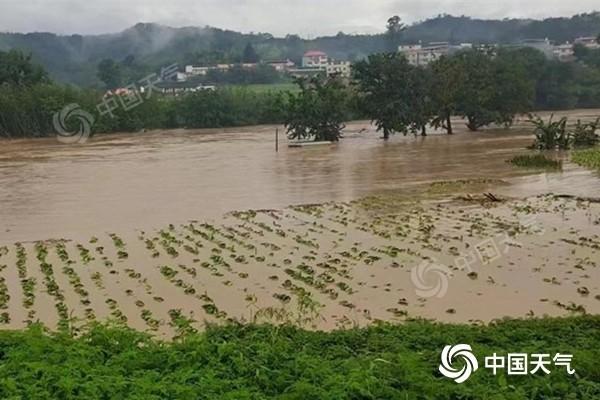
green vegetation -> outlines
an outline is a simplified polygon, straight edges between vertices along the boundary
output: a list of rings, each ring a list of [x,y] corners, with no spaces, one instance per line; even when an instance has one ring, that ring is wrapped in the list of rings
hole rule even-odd
[[[509,126],[516,115],[538,108],[569,108],[577,106],[600,106],[600,67],[576,63],[562,63],[545,59],[543,54],[533,49],[500,48],[492,50],[465,50],[451,56],[442,57],[426,67],[414,67],[397,52],[376,54],[354,65],[354,76],[350,83],[336,77],[334,85],[323,80],[321,88],[313,82],[293,90],[285,80],[265,80],[280,82],[276,85],[256,85],[262,78],[245,77],[246,72],[235,68],[226,73],[232,76],[206,79],[224,83],[215,90],[205,90],[173,97],[163,95],[155,90],[139,98],[134,107],[125,107],[127,97],[115,96],[106,99],[104,91],[63,86],[50,82],[45,72],[28,57],[18,51],[0,52],[0,137],[50,136],[54,134],[53,115],[68,105],[77,105],[93,115],[92,133],[181,128],[212,128],[277,123],[293,124],[294,137],[330,137],[338,139],[342,121],[363,118],[371,118],[386,139],[395,132],[425,135],[427,126],[445,129],[448,134],[453,133],[452,116],[464,116],[471,131],[493,124]],[[546,126],[540,119],[534,121],[537,136],[542,137],[535,145],[541,149],[591,145],[597,141],[596,129],[598,124],[578,124],[573,133],[561,132],[563,121],[551,122]],[[136,60],[128,59],[118,63],[105,58],[99,65],[98,74],[107,89],[117,87],[127,82],[137,82],[136,71],[143,71]],[[81,121],[71,117],[66,123],[68,130],[77,132]],[[339,122],[330,126],[325,121],[332,116]],[[262,67],[252,72],[261,75]]]
[[[526,112],[533,107],[535,95],[535,79],[529,75],[528,64],[532,62],[530,51],[501,49],[492,51],[482,50],[466,50],[449,57],[441,57],[426,68],[411,66],[403,55],[394,53],[372,55],[367,60],[356,63],[354,67],[355,78],[359,91],[359,106],[376,124],[386,139],[394,132],[426,134],[427,125],[445,129],[449,135],[453,133],[451,117],[457,115],[464,117],[470,130],[475,131],[490,124],[511,125],[516,114]]]
[[[574,147],[586,147],[595,146],[600,141],[600,137],[597,132],[600,127],[600,118],[597,118],[596,121],[589,123],[583,123],[578,120],[574,128],[572,135],[572,141]]]
[[[292,34],[279,38],[267,33],[244,34],[210,27],[187,28],[172,28],[155,24],[139,24],[113,35],[88,36],[76,35],[62,36],[49,33],[0,33],[0,49],[20,49],[34,54],[35,60],[45,67],[57,81],[84,86],[100,85],[96,72],[98,60],[109,59],[135,66],[124,71],[124,77],[131,72],[140,74],[138,79],[176,61],[180,65],[194,64],[201,65],[220,62],[239,62],[252,56],[252,52],[245,51],[249,43],[262,60],[288,58],[298,63],[305,50],[321,49],[337,59],[360,60],[374,53],[395,50],[400,43],[437,42],[468,43],[518,43],[521,39],[544,38],[562,43],[584,36],[597,36],[600,22],[600,14],[596,12],[569,17],[551,18],[540,20],[522,20],[513,18],[500,20],[485,20],[460,16],[442,15],[405,26],[398,19],[390,18],[387,32],[382,34],[346,34],[341,32],[336,35],[308,40]]]
[[[368,114],[386,139],[393,133],[399,132],[404,133],[420,131],[424,134],[425,127],[430,118],[427,97],[429,90],[427,79],[428,70],[411,66],[405,57],[396,52],[371,55],[367,60],[356,63],[354,67],[354,72],[359,94],[359,105],[363,111]]]
[[[537,154],[533,155],[524,155],[516,156],[508,161],[515,166],[526,168],[539,169],[556,170],[562,170],[562,161],[558,160],[554,160],[549,158],[543,154]]]
[[[341,330],[329,333],[306,331],[289,326],[248,326],[234,325],[208,328],[205,333],[197,333],[173,310],[173,323],[182,326],[182,335],[173,343],[160,343],[143,334],[125,328],[96,326],[76,340],[65,333],[47,334],[37,324],[21,332],[0,331],[0,397],[7,399],[97,399],[118,398],[141,399],[265,399],[269,398],[288,399],[328,398],[335,399],[405,398],[412,399],[561,399],[569,398],[592,399],[600,396],[600,372],[597,367],[600,350],[600,317],[586,316],[561,319],[507,320],[488,326],[444,325],[427,322],[409,322],[400,326],[384,324],[362,329]],[[568,375],[563,367],[550,366],[552,372],[549,376],[540,372],[532,376],[507,376],[503,369],[497,377],[484,367],[484,357],[495,353],[502,355],[512,352],[573,354],[574,376]],[[440,354],[445,345],[470,343],[481,367],[466,383],[459,385],[438,373]]]
[[[338,141],[341,136],[341,132],[344,127],[343,123],[345,119],[344,108],[347,92],[339,79],[324,79],[316,77],[309,80],[297,80],[301,90],[297,95],[290,94],[288,106],[286,108],[285,125],[290,139],[304,140],[309,139],[316,141]]]
[[[595,148],[593,149],[581,150],[575,151],[572,155],[572,161],[582,166],[589,167],[587,168],[593,169],[600,170],[600,149]]]
[[[568,125],[568,119],[564,117],[555,122],[552,115],[547,122],[538,116],[534,117],[530,117],[529,122],[534,125],[535,142],[530,147],[541,150],[568,149],[572,147],[587,147],[595,145],[600,139],[596,133],[600,124],[600,118],[592,122],[582,123],[579,119],[572,129]]]

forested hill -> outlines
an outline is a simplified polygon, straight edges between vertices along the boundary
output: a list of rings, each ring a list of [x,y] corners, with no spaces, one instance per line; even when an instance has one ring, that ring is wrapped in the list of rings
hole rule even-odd
[[[409,26],[399,38],[391,40],[387,34],[367,35],[348,35],[343,33],[330,37],[322,37],[306,40],[294,35],[283,38],[276,38],[269,34],[247,34],[208,27],[196,27],[174,28],[153,24],[138,24],[122,32],[113,34],[84,36],[80,35],[60,36],[49,33],[0,33],[0,50],[16,48],[32,53],[35,60],[44,66],[56,80],[92,87],[97,84],[96,67],[101,60],[108,58],[128,63],[142,72],[147,71],[152,72],[161,66],[176,62],[182,65],[190,63],[238,62],[246,45],[251,42],[262,59],[273,59],[288,58],[298,61],[305,50],[317,48],[328,52],[331,56],[341,59],[357,60],[369,54],[393,48],[402,42],[407,43],[440,41],[482,43],[513,43],[526,38],[546,38],[559,42],[570,41],[579,36],[597,36],[600,32],[600,12],[595,12],[566,18],[551,18],[543,20],[506,19],[502,20],[483,20],[466,17],[440,16]]]

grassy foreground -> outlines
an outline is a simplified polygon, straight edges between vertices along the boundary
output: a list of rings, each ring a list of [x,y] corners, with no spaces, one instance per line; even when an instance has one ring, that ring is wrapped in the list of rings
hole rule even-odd
[[[201,334],[193,334],[173,343],[160,343],[131,330],[101,326],[94,327],[83,337],[74,339],[64,334],[47,334],[37,325],[26,331],[0,331],[0,399],[206,399],[452,399],[585,399],[600,398],[600,316],[585,316],[561,319],[509,320],[488,326],[444,325],[418,321],[399,326],[386,324],[372,327],[327,333],[305,331],[294,327],[252,326],[213,327]],[[495,377],[483,365],[483,357],[494,352],[504,355],[509,352],[544,353],[573,353],[576,376],[568,376],[562,367],[551,367],[552,374],[518,377],[501,374]],[[437,369],[442,349],[446,344],[471,343],[481,367],[466,383],[458,384],[441,376]]]

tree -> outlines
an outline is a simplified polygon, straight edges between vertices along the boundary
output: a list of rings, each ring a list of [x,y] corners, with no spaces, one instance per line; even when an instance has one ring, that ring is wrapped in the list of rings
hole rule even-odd
[[[288,102],[285,108],[285,125],[289,139],[311,139],[315,141],[337,141],[342,137],[341,132],[345,126],[343,122],[344,118],[344,105],[347,97],[342,83],[337,77],[325,78],[316,76],[308,80],[302,79],[296,80],[301,90],[296,94],[290,93]]]
[[[459,60],[454,57],[442,56],[431,64],[432,83],[431,88],[431,104],[433,117],[432,125],[437,128],[441,127],[446,130],[448,134],[452,134],[453,130],[451,121],[451,117],[456,114],[459,106],[459,97],[461,88],[465,79],[465,71],[461,68]]]
[[[530,111],[534,105],[536,80],[531,75],[532,72],[528,71],[528,60],[519,57],[519,53],[512,50],[500,50],[493,60],[492,71],[492,77],[494,90],[488,107],[495,112],[494,122],[498,124],[511,125],[514,119],[515,115],[525,113]]]
[[[111,59],[104,59],[99,63],[97,68],[98,72],[97,73],[98,78],[105,84],[107,89],[111,90],[120,87],[122,84],[122,69],[118,63]]]
[[[50,81],[46,72],[42,67],[32,63],[31,59],[31,55],[26,55],[22,52],[18,50],[11,50],[7,52],[0,51],[0,85],[5,84],[17,86],[30,86],[41,83],[47,83]]]
[[[493,103],[495,88],[494,72],[493,63],[491,57],[483,51],[475,50],[469,50],[458,53],[455,57],[455,60],[466,78],[461,80],[457,95],[456,104],[456,110],[463,117],[467,119],[467,126],[469,130],[474,131],[495,121],[497,116]]]
[[[259,61],[259,57],[251,43],[247,43],[243,53],[242,60],[243,63],[258,63]]]
[[[396,52],[370,55],[368,59],[356,63],[353,68],[355,81],[361,94],[360,103],[361,107],[376,125],[378,131],[383,131],[383,139],[388,139],[390,135],[398,132],[406,134],[412,128],[421,128],[424,124],[423,110],[419,109],[422,105],[420,101],[425,97],[422,80],[417,80],[418,75],[416,67],[411,66],[403,55]]]
[[[386,27],[386,32],[388,43],[388,51],[396,51],[401,38],[403,33],[407,28],[399,16],[395,15],[388,19]]]
[[[431,83],[432,79],[430,70],[426,68],[419,68],[413,67],[409,76],[410,90],[410,129],[412,133],[420,132],[422,136],[426,136],[427,125],[432,121]]]

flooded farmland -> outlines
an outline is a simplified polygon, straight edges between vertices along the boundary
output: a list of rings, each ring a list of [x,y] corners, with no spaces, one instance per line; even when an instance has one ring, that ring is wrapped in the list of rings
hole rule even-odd
[[[506,160],[525,151],[533,138],[521,121],[513,129],[421,137],[395,137],[385,144],[367,123],[350,123],[340,144],[293,149],[282,146],[274,152],[274,127],[197,131],[177,131],[95,137],[88,145],[69,146],[47,139],[4,142],[0,151],[0,259],[3,323],[16,329],[38,319],[53,328],[68,321],[120,320],[136,328],[167,336],[188,323],[200,329],[205,321],[269,319],[291,320],[326,329],[376,321],[423,317],[456,322],[487,321],[505,316],[558,315],[575,312],[600,312],[600,278],[596,264],[600,247],[600,204],[550,195],[600,196],[599,174],[569,164],[567,154],[554,155],[566,159],[563,173],[533,173],[512,167]],[[477,196],[490,191],[503,201],[493,202]],[[592,118],[597,111],[580,111],[571,118]]]

